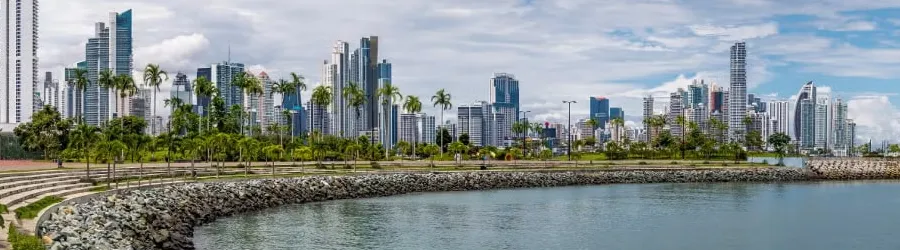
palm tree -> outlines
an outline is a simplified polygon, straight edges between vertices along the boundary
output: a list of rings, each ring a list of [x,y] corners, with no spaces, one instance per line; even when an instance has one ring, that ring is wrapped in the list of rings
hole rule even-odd
[[[535,149],[535,154],[538,154],[541,146],[540,141],[541,143],[543,138],[543,134],[542,132],[544,127],[543,124],[539,123],[532,123],[530,129],[537,134],[539,143],[535,144],[538,146]]]
[[[84,107],[84,97],[86,94],[86,89],[89,83],[88,76],[88,72],[86,69],[76,68],[74,71],[74,77],[70,80],[69,84],[77,90],[82,92],[82,98],[77,98],[74,105],[81,108],[83,113]],[[83,118],[83,114],[78,114],[81,118],[77,119],[80,123]]]
[[[611,120],[612,125],[614,125],[614,128],[617,134],[619,134],[619,129],[624,126],[624,119],[620,117],[618,117]],[[621,133],[618,137],[622,137]]]
[[[281,79],[273,84],[272,89],[272,93],[277,93],[281,95],[281,102],[283,106],[287,95],[295,92],[295,86],[291,83],[283,79]],[[283,147],[284,145],[282,137],[283,134],[279,132],[279,137],[280,143]],[[282,107],[284,111],[288,111],[288,107]]]
[[[116,75],[109,69],[101,71],[98,77],[98,88],[102,88],[107,90],[116,88]],[[108,105],[105,103],[101,103],[100,99],[98,94],[97,106],[98,104],[98,111],[102,105]],[[97,113],[97,120],[99,123],[101,114]]]
[[[291,78],[290,83],[293,87],[295,91],[293,92],[296,94],[296,98],[299,102],[302,92],[307,90],[307,86],[304,81],[305,79],[303,76],[293,72],[290,73]],[[294,136],[293,131],[293,127],[291,130],[291,136],[292,142]],[[294,108],[292,107],[285,107],[285,110]],[[301,118],[301,124],[302,122],[302,116]]]
[[[243,99],[247,94],[247,90],[252,84],[250,78],[256,78],[252,76],[246,72],[240,72],[234,76],[231,83],[233,86],[238,87],[241,91],[241,95]],[[241,107],[242,107],[240,115],[240,134],[244,135],[244,114],[246,111],[246,106],[242,102]]]
[[[168,73],[160,68],[159,64],[149,64],[145,68],[143,74],[144,84],[150,87],[154,90],[153,103],[157,103],[157,92],[160,90],[159,87],[163,81],[168,81]],[[155,105],[153,105],[153,117],[156,117],[156,112]]]
[[[683,161],[685,158],[685,140],[684,142],[685,136],[685,126],[687,122],[686,121],[685,116],[681,115],[680,115],[676,117],[676,123],[679,124],[681,131],[681,141],[680,145],[681,157]]]
[[[193,81],[193,86],[195,94],[198,98],[203,97],[207,99],[211,99],[213,95],[217,92],[217,90],[213,82],[203,76],[201,76]],[[208,117],[209,110],[203,110],[202,109],[200,116]],[[208,109],[208,106],[212,106],[211,105],[211,101],[206,104],[207,106],[205,109]],[[209,120],[207,117],[207,126],[209,129]]]
[[[451,94],[444,89],[440,89],[431,98],[434,107],[440,106],[441,110],[440,125],[442,126],[444,125],[444,121],[443,117],[444,111],[452,108],[451,98]],[[440,153],[443,158],[443,149],[444,145],[443,140],[443,131],[439,131],[440,134],[438,136],[440,141],[439,142]]]
[[[745,128],[746,128],[745,133],[745,135],[749,134],[750,130],[753,120],[751,116],[745,116],[742,118],[742,122]],[[750,141],[745,139],[744,141],[745,147],[748,149],[746,150],[750,150]]]
[[[80,147],[83,151],[86,163],[86,179],[90,179],[90,150],[92,146],[97,140],[100,129],[97,127],[89,125],[85,123],[80,123],[71,134],[71,139],[70,143],[75,146]]]
[[[313,91],[311,98],[311,102],[319,108],[325,109],[324,108],[331,104],[332,100],[332,90],[331,86],[319,85]],[[320,133],[324,133],[324,120],[319,122],[321,127],[319,131]],[[324,119],[324,115],[320,118]],[[311,110],[310,112],[315,112]]]
[[[417,96],[410,95],[406,97],[406,101],[403,105],[403,107],[407,112],[411,114],[415,114],[420,112],[422,108],[422,106],[421,102]],[[412,151],[413,159],[416,156],[415,151],[416,144],[418,144],[417,138],[418,136],[417,135],[414,139],[413,148],[412,146],[413,152]]]
[[[354,109],[357,124],[361,123],[360,119],[361,115],[361,109],[363,105],[365,105],[367,99],[365,91],[355,82],[350,82],[348,86],[343,88],[343,97],[347,100],[347,104]],[[362,147],[353,147],[353,149],[359,149]],[[358,144],[358,140],[354,140],[355,143]],[[358,155],[358,152],[355,153]]]
[[[393,85],[390,81],[386,81],[381,88],[377,90],[378,95],[381,97],[383,108],[385,114],[390,114],[391,107],[392,103],[400,101],[403,99],[403,95],[402,95],[397,87]],[[388,121],[392,118],[388,115],[383,119],[387,119],[382,123],[387,124],[393,124]],[[383,134],[388,135],[391,130],[390,128],[383,128],[385,132]],[[388,147],[385,147],[385,158],[388,159]]]

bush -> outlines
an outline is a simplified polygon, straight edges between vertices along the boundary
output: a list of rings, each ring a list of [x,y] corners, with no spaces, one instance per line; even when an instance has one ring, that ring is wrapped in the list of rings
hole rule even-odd
[[[371,161],[370,164],[371,164],[371,168],[376,169],[382,169],[381,165],[376,161]]]
[[[0,214],[9,212],[7,206],[3,204],[0,204]]]
[[[79,181],[81,183],[90,183],[92,185],[96,185],[100,182],[95,179],[91,178],[80,178]]]
[[[327,169],[327,168],[324,164],[320,163],[316,163],[315,168],[318,169]]]
[[[32,219],[36,218],[39,212],[43,209],[52,205],[60,202],[65,199],[55,196],[47,196],[35,202],[19,208],[14,211],[17,218],[22,219]]]
[[[353,166],[349,164],[346,164],[342,167],[345,169],[353,169]]]
[[[671,163],[670,161],[670,164],[675,165],[680,164],[676,161],[672,161]]]
[[[767,160],[764,160],[760,163],[767,165],[769,164]]]
[[[647,162],[643,161],[638,162],[639,165],[647,165]]]
[[[45,247],[42,241],[39,237],[19,233],[16,228],[14,224],[11,224],[8,231],[8,240],[11,245],[11,248],[17,250],[45,250]]]
[[[708,161],[704,161],[701,163],[706,164],[710,164],[710,162]]]
[[[728,166],[728,163],[722,163],[722,166]]]

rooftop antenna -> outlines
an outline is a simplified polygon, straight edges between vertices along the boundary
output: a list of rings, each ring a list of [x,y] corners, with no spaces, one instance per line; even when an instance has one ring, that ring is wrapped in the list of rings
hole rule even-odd
[[[231,48],[230,43],[229,41],[228,48],[228,55],[227,62],[230,63],[231,53]]]

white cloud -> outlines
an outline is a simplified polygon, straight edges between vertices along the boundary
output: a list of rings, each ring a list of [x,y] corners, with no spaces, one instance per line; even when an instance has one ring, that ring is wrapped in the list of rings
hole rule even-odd
[[[694,25],[690,26],[693,33],[700,36],[713,36],[725,41],[738,41],[755,38],[761,38],[770,36],[778,33],[778,24],[774,22],[765,23],[753,25],[732,25],[726,26],[704,25]]]
[[[895,142],[900,142],[900,111],[892,104],[887,96],[858,96],[848,100],[848,115],[857,125],[857,141],[867,141],[871,138],[873,141],[886,140]]]

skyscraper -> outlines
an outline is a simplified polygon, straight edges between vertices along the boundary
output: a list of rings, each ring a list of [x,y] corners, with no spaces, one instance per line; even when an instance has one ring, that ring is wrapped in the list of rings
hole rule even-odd
[[[817,94],[815,109],[815,147],[821,149],[829,149],[833,146],[830,140],[831,136],[830,117],[830,97],[827,95]]]
[[[469,137],[470,145],[483,146],[482,133],[484,125],[483,109],[481,105],[462,105],[457,108],[457,118],[458,124],[457,128],[458,136],[466,133]]]
[[[361,124],[357,125],[358,130],[363,130],[370,131],[377,127],[379,121],[378,117],[379,109],[377,92],[379,76],[379,70],[378,65],[379,61],[378,52],[378,36],[371,36],[369,37],[364,37],[360,39],[360,47],[352,52],[350,56],[350,81],[357,83],[366,94],[367,100],[362,109],[361,118]]]
[[[421,124],[420,128],[421,132],[421,137],[420,142],[431,144],[435,144],[436,135],[435,116],[429,115],[423,113],[421,120],[420,118]]]
[[[351,61],[350,52],[350,45],[346,42],[338,40],[334,44],[332,48],[331,57],[331,61],[325,61],[323,65],[323,77],[322,82],[327,86],[331,86],[332,90],[332,103],[329,109],[333,123],[332,125],[335,135],[349,137],[354,137],[358,135],[357,121],[355,111],[350,108],[344,97],[343,91],[345,87],[349,86],[349,82],[355,82],[362,89],[364,83],[357,81],[358,75],[351,74],[352,63],[358,63],[355,61]],[[360,113],[360,121],[362,119],[365,112]]]
[[[624,119],[625,115],[625,114],[622,108],[620,107],[611,107],[610,110],[610,120],[618,118]]]
[[[68,86],[65,97],[67,105],[65,111],[61,110],[61,112],[66,112],[68,117],[79,117],[83,116],[84,108],[84,89],[78,89],[75,85],[75,73],[77,69],[87,70],[87,62],[85,61],[75,63],[74,68],[65,68],[64,75],[65,82]]]
[[[716,113],[714,112],[724,113],[725,111],[725,92],[720,88],[715,88],[710,95],[711,101],[710,99],[710,103],[709,110],[710,108],[710,113]]]
[[[817,97],[816,96],[816,88],[813,82],[811,81],[803,85],[798,95],[797,101],[794,112],[794,130],[795,140],[799,141],[801,149],[811,150],[815,145],[815,109]]]
[[[185,74],[178,72],[174,77],[172,89],[170,91],[170,98],[177,98],[181,100],[182,104],[193,104],[193,91],[190,80],[188,78]]]
[[[285,93],[281,104],[282,110],[288,110],[290,118],[285,119],[286,123],[290,124],[284,124],[290,126],[292,136],[298,136],[304,134],[305,120],[305,116],[304,111],[301,105],[301,91],[295,89],[292,93]],[[278,116],[282,116],[282,114],[275,114]]]
[[[775,125],[771,131],[772,134],[777,133],[782,133],[786,135],[790,135],[790,127],[791,113],[789,108],[791,103],[788,101],[773,101],[768,103],[767,112],[769,115],[770,120],[775,121]]]
[[[39,9],[37,0],[7,0],[3,9],[6,13],[4,25],[5,38],[2,45],[4,58],[2,74],[4,81],[4,87],[0,87],[0,123],[16,125],[16,124],[30,121],[32,114],[38,109],[39,99],[34,97],[38,89],[38,56],[39,20],[38,15]]]
[[[695,79],[692,84],[688,86],[687,92],[685,97],[689,100],[687,107],[692,108],[696,108],[698,104],[704,104],[709,106],[709,100],[710,96],[709,91],[709,87],[704,80],[699,80]]]
[[[307,102],[306,105],[307,109],[305,113],[307,114],[306,120],[308,124],[306,126],[309,131],[313,132],[317,132],[323,135],[331,134],[330,127],[331,129],[330,122],[329,114],[327,111],[327,107],[320,106],[315,104],[311,102]]]
[[[609,99],[602,97],[590,97],[590,118],[597,120],[597,126],[594,126],[594,129],[599,128],[606,129],[606,123],[608,123],[610,119]]]
[[[89,38],[86,44],[86,58],[89,84],[85,94],[85,119],[87,123],[96,126],[106,122],[115,115],[119,116],[128,112],[125,101],[118,100],[112,90],[99,87],[99,76],[102,71],[109,70],[115,75],[130,75],[133,69],[132,30],[132,9],[121,13],[109,12],[109,26],[101,22],[95,23],[95,38]]]
[[[642,138],[646,142],[650,142],[656,134],[651,134],[651,125],[649,121],[653,115],[653,102],[654,100],[652,96],[648,96],[643,98],[643,123],[645,128],[646,134],[646,138]]]
[[[418,118],[419,118],[417,114],[405,113],[399,115],[399,122],[398,126],[399,140],[407,142],[411,144],[418,142],[419,135]]]
[[[495,73],[491,79],[490,98],[491,103],[494,109],[494,113],[503,114],[505,121],[501,125],[505,125],[502,127],[498,127],[498,133],[496,136],[498,141],[507,140],[514,137],[512,130],[511,124],[520,119],[519,114],[520,109],[519,90],[519,82],[514,75],[506,73]]]
[[[393,110],[392,108],[394,103],[393,96],[391,97],[378,96],[379,118],[379,126],[381,135],[379,137],[384,148],[390,150],[396,143],[393,135],[396,128],[397,124],[393,123]],[[379,88],[383,88],[390,84],[391,84],[391,64],[386,60],[382,60],[382,62],[378,64],[378,70],[379,74],[378,84]]]
[[[729,135],[733,141],[741,141],[746,130],[743,120],[747,113],[747,99],[746,58],[747,54],[745,42],[738,42],[731,47],[730,54],[730,81],[728,113],[729,117]]]
[[[678,117],[686,115],[683,112],[683,99],[682,94],[683,90],[679,88],[679,91],[670,94],[670,101],[668,113],[666,122],[670,129],[670,134],[675,137],[681,137],[683,133],[682,129],[683,129],[682,125],[678,121]]]
[[[839,150],[847,150],[847,146],[849,145],[847,129],[847,104],[842,101],[843,100],[839,98],[835,100],[833,107],[834,111],[833,125],[834,124],[834,139],[833,147],[836,151]]]

